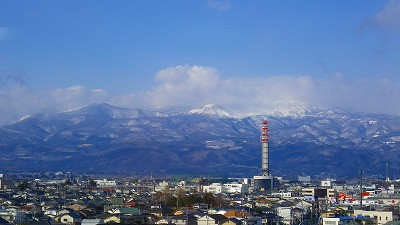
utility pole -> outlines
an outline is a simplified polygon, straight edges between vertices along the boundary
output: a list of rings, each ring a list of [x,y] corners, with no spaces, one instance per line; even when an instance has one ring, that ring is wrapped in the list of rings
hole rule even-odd
[[[363,190],[362,186],[364,171],[363,169],[360,169],[360,174],[359,172],[360,176],[360,208],[362,211],[362,198],[363,200],[362,196]]]

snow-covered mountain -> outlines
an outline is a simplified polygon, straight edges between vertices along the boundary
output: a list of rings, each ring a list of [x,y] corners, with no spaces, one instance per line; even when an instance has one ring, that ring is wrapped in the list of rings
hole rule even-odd
[[[342,110],[308,107],[296,115],[296,110],[289,114],[269,114],[235,117],[219,106],[209,105],[193,110],[188,113],[164,112],[118,108],[107,104],[95,104],[82,108],[59,113],[30,115],[21,120],[0,127],[0,170],[7,171],[30,171],[59,170],[109,172],[118,173],[125,172],[148,173],[152,172],[167,173],[231,174],[238,175],[258,174],[260,165],[260,157],[259,128],[260,122],[266,118],[270,121],[270,151],[272,172],[280,175],[313,174],[325,173],[346,176],[356,176],[358,169],[363,167],[371,174],[377,174],[384,170],[387,161],[393,170],[399,175],[400,157],[400,118],[386,115],[346,112]]]
[[[218,105],[214,104],[207,104],[203,106],[198,108],[193,109],[189,111],[189,114],[196,114],[212,116],[217,117],[234,117],[231,113],[227,112],[224,108]]]

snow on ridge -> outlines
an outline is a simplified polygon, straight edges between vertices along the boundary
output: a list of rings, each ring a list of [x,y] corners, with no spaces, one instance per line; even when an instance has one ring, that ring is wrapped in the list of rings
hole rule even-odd
[[[65,110],[58,113],[65,113],[74,112],[82,109],[88,106],[82,106],[80,107],[74,108]]]
[[[189,111],[189,114],[198,114],[214,116],[219,117],[234,117],[233,115],[228,112],[222,107],[218,105],[212,104],[207,104],[203,106],[198,108],[193,109]]]
[[[302,118],[311,116],[314,117],[330,117],[334,116],[338,113],[342,112],[342,110],[332,108],[328,108],[321,106],[312,105],[306,102],[284,101],[277,101],[279,102],[270,103],[263,106],[262,109],[252,110],[254,111],[243,110],[239,111],[235,111],[235,115],[237,115],[241,118],[247,117],[268,116],[279,117]]]
[[[234,111],[234,114],[228,112],[222,107],[218,105],[214,104],[207,104],[201,107],[193,109],[188,112],[190,114],[198,114],[214,116],[219,117],[241,118],[257,116],[264,115],[268,115],[278,117],[287,117],[300,118],[305,117],[319,111],[317,107],[313,107],[306,103],[298,102],[276,102],[267,106],[264,110],[255,110],[251,111],[245,110],[240,110]]]
[[[265,106],[261,109],[256,109],[258,110],[253,109],[252,111],[245,110],[235,111],[235,115],[239,115],[242,118],[246,117],[263,116],[283,117],[302,118],[313,114],[314,111],[317,112],[316,108],[303,103],[304,104],[289,102],[276,102],[271,104],[263,105]]]

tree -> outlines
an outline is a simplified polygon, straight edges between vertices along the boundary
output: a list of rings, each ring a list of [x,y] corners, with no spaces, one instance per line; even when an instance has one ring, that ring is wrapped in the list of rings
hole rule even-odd
[[[176,207],[177,199],[175,196],[171,196],[169,197],[165,200],[165,204],[168,206],[172,207]]]
[[[28,189],[29,185],[28,181],[24,180],[20,182],[20,184],[19,182],[17,186],[20,191],[26,191],[24,190]]]
[[[263,212],[261,208],[257,206],[255,207],[254,208],[254,212],[257,214],[262,214]]]
[[[215,198],[212,193],[204,193],[202,197],[202,202],[207,204],[211,205],[215,204]]]
[[[96,187],[97,185],[95,181],[91,178],[90,178],[88,182],[88,186],[90,190]]]
[[[71,180],[70,179],[66,179],[64,183],[64,185],[72,185],[73,184]]]

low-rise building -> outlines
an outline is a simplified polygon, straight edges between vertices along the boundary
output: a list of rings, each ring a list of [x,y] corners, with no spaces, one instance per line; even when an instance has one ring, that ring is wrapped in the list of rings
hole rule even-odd
[[[292,216],[292,208],[290,207],[277,207],[277,215],[281,217],[282,217],[282,221],[283,223],[288,225],[291,224]]]
[[[377,225],[382,225],[388,222],[393,221],[393,212],[391,211],[374,211],[358,210],[354,210],[354,215],[357,216],[359,215],[367,217],[373,218]]]
[[[55,220],[64,224],[75,224],[80,223],[82,219],[79,215],[79,214],[73,212],[71,213],[70,213],[58,216]]]
[[[102,187],[108,187],[115,186],[117,185],[115,180],[110,180],[105,179],[101,180],[93,180],[95,181],[97,186]]]
[[[14,208],[10,208],[4,209],[5,208],[1,209],[0,210],[0,216],[8,221],[19,223],[24,222],[26,218],[26,213],[20,211],[20,210]]]
[[[292,193],[290,192],[279,192],[277,193],[272,193],[271,195],[275,197],[287,198],[291,198],[292,197]]]
[[[322,220],[322,225],[345,225],[355,220],[354,219],[353,217],[335,217],[331,218],[327,217],[323,217]]]
[[[220,183],[212,183],[212,184],[207,186],[203,186],[203,192],[210,193],[218,194],[222,193],[223,189],[224,186]]]
[[[302,195],[306,197],[307,196],[312,197],[323,198],[327,197],[330,198],[335,197],[335,190],[331,188],[317,188],[314,187],[310,188],[303,188],[302,191]]]
[[[235,183],[229,183],[222,186],[224,186],[222,191],[225,193],[231,194],[236,193],[244,194],[249,192],[249,185],[245,184]]]
[[[249,185],[241,183],[235,183],[237,182],[233,183],[229,183],[225,184],[217,183],[212,183],[211,185],[203,186],[203,192],[218,194],[222,193],[231,194],[237,193],[244,194],[249,192]]]
[[[228,221],[228,218],[220,214],[209,214],[211,215],[206,215],[202,217],[199,218],[197,222],[198,225],[203,225],[218,224],[222,224],[227,221]]]

